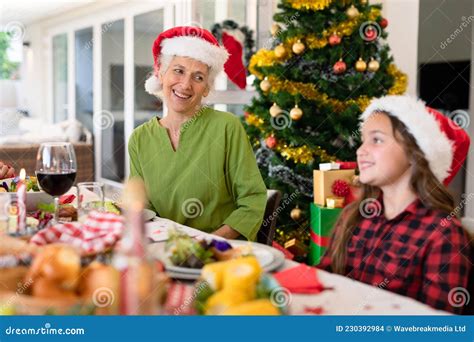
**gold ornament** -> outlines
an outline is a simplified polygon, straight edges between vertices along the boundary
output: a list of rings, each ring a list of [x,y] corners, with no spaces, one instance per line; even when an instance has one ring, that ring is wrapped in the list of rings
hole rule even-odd
[[[271,83],[269,82],[267,77],[265,77],[265,78],[260,84],[260,89],[265,92],[269,91],[271,87]]]
[[[270,31],[273,36],[275,36],[280,32],[281,28],[277,23],[273,23],[271,27]]]
[[[366,5],[368,2],[368,0],[360,0],[360,2],[362,5]]]
[[[372,58],[368,65],[368,70],[372,72],[376,72],[380,67],[380,63],[376,60]]]
[[[359,12],[357,8],[353,5],[350,5],[352,6],[348,8],[346,12],[347,16],[351,19],[354,19],[359,16],[360,13]]]
[[[292,49],[292,50],[294,53],[299,55],[299,54],[303,53],[305,49],[305,45],[300,41],[302,40],[298,40],[297,42],[293,44]]]
[[[274,51],[277,58],[283,58],[286,54],[286,50],[283,44],[281,44],[277,46]]]
[[[274,117],[278,116],[282,111],[282,109],[275,103],[273,103],[269,110],[271,116]]]
[[[293,220],[297,221],[301,219],[303,214],[301,209],[297,206],[291,210],[290,215]]]
[[[359,72],[364,72],[367,68],[367,63],[361,58],[359,58],[355,65],[355,69]]]
[[[303,115],[303,111],[299,108],[297,104],[296,104],[294,108],[292,108],[290,112],[290,116],[292,120],[296,121],[300,120]]]

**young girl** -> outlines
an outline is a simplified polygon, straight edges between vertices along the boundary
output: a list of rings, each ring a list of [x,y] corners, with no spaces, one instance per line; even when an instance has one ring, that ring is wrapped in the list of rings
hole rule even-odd
[[[361,117],[362,144],[357,151],[357,160],[360,173],[361,192],[358,200],[346,206],[337,223],[328,250],[318,267],[416,299],[435,308],[457,313],[461,313],[464,304],[459,305],[460,296],[470,297],[466,289],[472,265],[469,237],[453,214],[455,207],[454,200],[445,187],[463,164],[469,147],[469,139],[466,133],[451,121],[439,113],[425,107],[424,102],[405,96],[388,96],[372,101]]]

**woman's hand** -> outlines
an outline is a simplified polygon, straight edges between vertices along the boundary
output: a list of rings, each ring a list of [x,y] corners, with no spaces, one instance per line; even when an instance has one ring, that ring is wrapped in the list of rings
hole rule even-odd
[[[10,178],[14,176],[15,172],[14,168],[7,165],[0,161],[0,179]]]
[[[212,234],[228,239],[235,239],[240,236],[240,233],[235,230],[229,226],[227,225],[223,225],[215,231]]]

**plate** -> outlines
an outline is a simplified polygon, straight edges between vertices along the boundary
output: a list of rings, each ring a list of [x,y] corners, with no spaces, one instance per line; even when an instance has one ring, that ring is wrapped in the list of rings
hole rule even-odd
[[[145,222],[150,221],[157,216],[155,212],[151,210],[147,209],[144,209],[143,212],[143,218]]]
[[[238,240],[229,240],[229,243],[234,247],[248,246],[250,244],[254,253],[262,268],[265,272],[269,272],[278,268],[283,264],[285,259],[283,253],[269,246],[258,243]],[[155,252],[155,256],[163,262],[169,276],[173,278],[193,280],[198,279],[201,273],[202,269],[195,269],[175,266],[171,262],[168,256],[164,250],[164,243],[159,250]]]
[[[54,202],[54,198],[52,196],[41,190],[39,191],[30,191],[26,193],[26,207],[27,211],[36,211],[39,203],[49,204]],[[5,192],[5,194],[9,194],[10,198],[12,201],[17,199],[17,192]],[[13,178],[7,178],[9,179],[0,180],[0,182],[6,182],[9,188]]]

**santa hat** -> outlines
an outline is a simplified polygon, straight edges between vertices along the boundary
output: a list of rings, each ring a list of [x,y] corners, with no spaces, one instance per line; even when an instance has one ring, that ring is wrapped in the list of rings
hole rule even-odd
[[[469,137],[464,130],[451,120],[442,114],[426,106],[424,102],[415,98],[408,96],[399,96],[391,95],[372,100],[360,118],[363,124],[374,112],[381,111],[385,112],[399,119],[407,128],[409,132],[415,139],[419,147],[423,152],[431,170],[437,179],[442,183],[448,185],[455,176],[467,157],[470,141]]]
[[[220,46],[215,37],[208,31],[199,27],[185,26],[180,27],[175,27],[165,31],[158,35],[153,45],[152,50],[154,61],[154,74],[145,82],[145,88],[148,93],[155,95],[161,90],[157,75],[160,67],[160,55],[189,57],[204,63],[210,67],[211,78],[214,78],[218,73],[222,71],[225,63],[229,55],[226,49]]]
[[[235,84],[241,89],[244,89],[246,86],[246,69],[243,63],[242,56],[243,58],[243,42],[245,38],[241,32],[237,30],[233,30],[231,31],[227,30],[222,33],[222,42],[224,46],[230,54],[229,58],[225,64],[224,69],[230,80]]]

